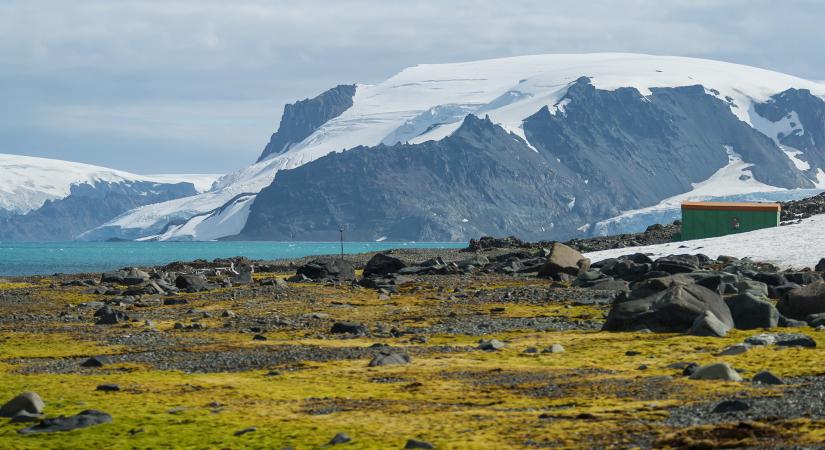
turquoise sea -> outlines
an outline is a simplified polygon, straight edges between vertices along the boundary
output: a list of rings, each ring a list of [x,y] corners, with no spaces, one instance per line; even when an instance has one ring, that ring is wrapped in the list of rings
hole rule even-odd
[[[196,259],[211,259],[238,256],[268,260],[316,255],[339,254],[340,242],[88,242],[32,243],[0,242],[0,276],[28,275],[62,273],[100,272],[131,266],[143,266],[164,264],[174,261],[188,261]],[[344,251],[351,254],[398,248],[457,248],[466,247],[467,243],[393,242],[344,242]]]

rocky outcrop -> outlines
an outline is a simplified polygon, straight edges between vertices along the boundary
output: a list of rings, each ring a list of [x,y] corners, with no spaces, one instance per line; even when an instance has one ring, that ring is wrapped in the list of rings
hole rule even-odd
[[[270,140],[258,160],[258,162],[274,154],[282,153],[292,145],[298,143],[307,137],[328,121],[340,115],[352,106],[356,89],[356,85],[340,85],[328,90],[314,98],[302,100],[295,103],[285,105],[278,131],[272,135]]]

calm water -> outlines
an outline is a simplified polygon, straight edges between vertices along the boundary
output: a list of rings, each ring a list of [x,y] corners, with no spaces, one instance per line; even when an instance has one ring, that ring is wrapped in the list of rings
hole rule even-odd
[[[254,259],[271,259],[290,258],[313,255],[336,254],[340,252],[340,243],[334,242],[75,242],[53,243],[0,243],[0,276],[90,272],[106,271],[129,266],[141,266],[165,264],[174,261],[187,261],[197,259],[211,259],[238,256],[244,256]],[[358,253],[396,248],[454,248],[465,247],[467,243],[410,243],[373,242],[369,243],[344,243],[344,253]]]

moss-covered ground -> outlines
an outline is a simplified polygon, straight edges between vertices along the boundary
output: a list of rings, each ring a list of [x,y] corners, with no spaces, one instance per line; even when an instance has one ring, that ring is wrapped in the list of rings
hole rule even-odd
[[[111,413],[114,423],[63,433],[22,436],[16,432],[25,425],[0,421],[0,449],[71,448],[321,448],[339,431],[354,439],[340,448],[402,448],[409,437],[424,440],[440,448],[558,448],[732,445],[817,444],[825,438],[821,421],[803,418],[752,424],[701,425],[683,431],[665,423],[672,406],[713,402],[733,396],[782,396],[783,387],[761,387],[750,384],[687,380],[673,363],[727,361],[746,377],[766,369],[785,377],[823,375],[825,350],[757,348],[738,356],[714,356],[718,351],[756,333],[736,331],[721,339],[691,337],[679,334],[613,333],[579,329],[538,331],[527,326],[489,333],[427,334],[427,341],[411,340],[411,334],[376,333],[372,336],[347,339],[328,333],[335,320],[357,321],[375,327],[422,329],[445,320],[465,317],[514,318],[549,317],[572,321],[602,319],[607,307],[531,299],[482,302],[475,293],[521,287],[547,288],[541,279],[450,280],[470,294],[456,298],[433,280],[418,282],[387,298],[371,290],[298,283],[283,289],[230,288],[206,293],[181,295],[189,304],[147,308],[123,307],[129,314],[153,321],[151,326],[139,320],[123,325],[93,325],[92,311],[77,307],[84,302],[104,300],[105,296],[81,293],[83,288],[53,287],[48,280],[3,283],[0,290],[0,403],[23,391],[35,391],[46,401],[46,416],[71,415],[88,408]],[[248,370],[187,372],[182,370],[160,370],[151,362],[117,363],[97,369],[80,368],[77,362],[87,357],[152,351],[129,340],[142,334],[154,334],[164,349],[206,355],[218,352],[276,352],[289,347],[360,349],[380,342],[412,354],[411,364],[367,368],[368,358],[346,357],[261,365]],[[487,352],[474,349],[480,338],[495,338],[507,343],[501,351]],[[254,342],[248,326],[263,318],[269,321],[261,332],[268,340]],[[190,323],[196,315],[204,330],[175,330],[175,322]],[[38,370],[38,363],[67,362],[68,370]],[[100,392],[95,388],[104,383],[118,383],[120,392]],[[541,353],[555,343],[565,346],[564,353]],[[328,315],[313,321],[300,321],[308,313]],[[825,343],[825,332],[809,332],[820,343]],[[226,309],[234,312],[233,322],[221,316]],[[235,432],[250,427],[257,430],[235,437]],[[286,325],[272,326],[274,318],[285,319]],[[256,283],[273,275],[256,275]]]

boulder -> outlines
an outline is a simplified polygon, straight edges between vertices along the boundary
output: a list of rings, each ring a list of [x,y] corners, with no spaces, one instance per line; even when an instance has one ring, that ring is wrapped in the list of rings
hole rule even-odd
[[[779,273],[771,272],[761,272],[752,277],[753,281],[758,281],[764,283],[768,286],[779,286],[788,283],[788,281],[784,275]]]
[[[725,413],[746,411],[750,409],[750,405],[744,401],[738,400],[728,400],[719,403],[713,410],[712,413]]]
[[[391,365],[407,364],[410,363],[411,359],[408,355],[394,352],[383,352],[377,355],[369,362],[368,366],[373,367]]]
[[[807,285],[819,281],[823,281],[822,275],[815,272],[791,272],[789,273],[784,273],[784,275],[789,282],[797,284],[801,286]]]
[[[488,351],[496,351],[501,349],[505,347],[504,343],[496,339],[492,339],[488,340],[483,340],[479,341],[478,349]]]
[[[27,391],[16,396],[4,404],[0,408],[0,417],[12,417],[22,412],[26,412],[32,414],[37,415],[42,413],[45,405],[40,396],[34,392]]]
[[[112,422],[112,416],[104,412],[95,410],[85,410],[74,416],[45,419],[38,424],[19,430],[20,434],[27,435],[40,433],[63,432]]]
[[[581,272],[589,269],[589,261],[579,252],[563,244],[556,242],[550,248],[550,253],[545,264],[539,269],[538,276],[551,278],[561,273],[565,273],[569,275],[576,276]]]
[[[420,440],[414,439],[408,439],[403,449],[422,449],[426,450],[431,449],[435,449],[434,445],[428,442]]]
[[[730,328],[719,320],[711,311],[707,310],[702,314],[696,317],[690,329],[690,334],[696,336],[705,336],[724,337],[730,329]]]
[[[180,289],[185,290],[188,292],[196,292],[207,291],[214,288],[203,275],[197,274],[181,274],[175,278],[175,286]]]
[[[334,334],[346,334],[363,335],[367,335],[368,331],[365,325],[357,322],[335,322],[331,328],[330,332]]]
[[[296,271],[296,275],[302,275],[310,279],[315,280],[333,279],[342,280],[351,280],[355,279],[355,264],[349,261],[339,258],[325,258],[311,261],[304,265],[299,267]]]
[[[825,282],[818,281],[798,289],[791,290],[784,295],[777,304],[777,309],[784,315],[790,318],[801,320],[812,314],[825,313]]]
[[[374,275],[385,275],[393,273],[397,273],[400,269],[407,267],[405,263],[399,259],[384,253],[376,253],[367,263],[363,271],[363,276],[368,277]]]
[[[757,281],[747,280],[743,280],[738,282],[734,283],[735,289],[736,287],[738,293],[750,293],[758,297],[761,296],[768,297],[768,286],[764,283]]]
[[[345,433],[337,433],[328,443],[327,445],[333,445],[344,444],[348,443],[352,441],[351,437]]]
[[[775,385],[781,385],[785,383],[782,379],[768,371],[763,371],[758,373],[751,379],[754,384]]]
[[[727,363],[723,362],[719,362],[699,367],[688,377],[692,380],[709,380],[732,381],[742,381],[742,377]]]
[[[822,258],[816,265],[814,269],[817,272],[825,272],[825,258]]]
[[[773,328],[778,326],[780,315],[776,308],[770,303],[749,293],[743,293],[724,299],[731,312],[735,328],[740,329]]]
[[[127,322],[129,319],[128,315],[124,312],[113,309],[112,307],[107,305],[100,309],[95,312],[94,316],[98,318],[96,322],[97,325],[109,325]]]
[[[684,332],[692,327],[698,316],[703,315],[705,311],[710,311],[728,330],[734,326],[730,311],[720,295],[704,287],[695,284],[687,285],[678,284],[644,298],[613,303],[604,326],[605,331],[631,331],[643,329],[665,332]]]
[[[653,270],[662,271],[672,274],[693,272],[699,269],[700,263],[698,257],[693,255],[672,255],[657,259],[654,263]]]

